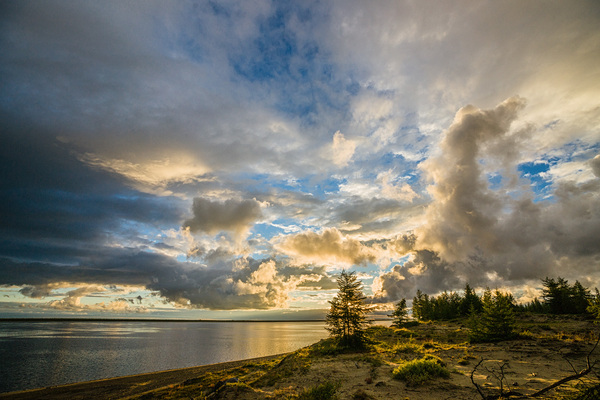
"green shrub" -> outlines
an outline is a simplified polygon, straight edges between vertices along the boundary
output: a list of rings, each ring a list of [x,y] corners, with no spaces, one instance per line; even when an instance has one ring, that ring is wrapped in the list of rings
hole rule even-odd
[[[303,391],[298,398],[298,400],[330,400],[337,399],[337,391],[341,385],[337,383],[327,381],[319,385],[310,389]]]
[[[417,336],[415,332],[408,330],[410,329],[403,328],[395,329],[394,331],[395,335],[396,335],[403,338],[411,338],[415,336]]]
[[[327,339],[323,339],[318,342],[310,347],[309,350],[310,355],[319,356],[335,355],[340,353],[344,351],[345,349],[339,346],[337,340],[333,338],[329,338]]]
[[[418,344],[411,340],[410,340],[406,342],[398,342],[392,349],[393,352],[397,354],[403,353],[407,353],[411,354],[416,353],[422,353],[424,350],[422,345]]]
[[[422,358],[410,361],[400,364],[397,368],[393,370],[393,378],[405,381],[409,384],[414,385],[418,385],[437,377],[449,378],[450,374],[448,370],[440,359],[430,355],[428,355]]]

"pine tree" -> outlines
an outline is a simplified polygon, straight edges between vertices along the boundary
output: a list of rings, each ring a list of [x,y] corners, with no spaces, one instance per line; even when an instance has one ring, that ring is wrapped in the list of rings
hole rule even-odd
[[[460,314],[463,316],[467,316],[473,311],[480,312],[482,308],[482,303],[480,298],[470,286],[467,282],[464,291],[464,296],[461,301],[460,306]]]
[[[364,342],[364,337],[366,326],[371,323],[367,319],[367,315],[371,308],[364,303],[366,298],[363,294],[362,289],[362,284],[357,278],[355,272],[346,273],[342,271],[337,281],[339,291],[337,295],[329,302],[331,306],[326,318],[327,329],[331,335],[339,339],[342,345],[349,346],[360,347]]]
[[[570,287],[566,279],[559,277],[556,279],[546,277],[546,278],[542,280],[544,287],[542,291],[545,305],[549,308],[550,313],[555,314],[565,314],[569,313],[570,293]]]
[[[577,280],[571,289],[571,300],[572,306],[570,311],[576,314],[585,314],[587,308],[589,304],[589,301],[592,297],[591,293],[589,289],[585,287]]]
[[[514,300],[511,294],[504,294],[497,289],[492,295],[491,289],[487,288],[482,298],[482,309],[481,313],[472,315],[471,320],[471,340],[476,342],[497,341],[513,338],[515,329]]]
[[[593,314],[595,318],[597,323],[600,323],[600,292],[597,287],[596,289],[595,287],[595,295],[591,295],[588,301],[588,306],[586,311],[591,314]]]
[[[397,304],[392,314],[389,316],[393,318],[392,326],[398,328],[402,327],[405,322],[407,321],[408,317],[408,313],[406,305],[406,301],[403,297]]]
[[[578,280],[574,285],[570,285],[566,279],[559,277],[556,280],[551,278],[546,278],[542,280],[544,287],[543,292],[544,304],[552,314],[585,314],[588,302],[591,297],[589,289],[584,287]]]
[[[428,295],[427,294],[423,294],[421,290],[417,290],[416,296],[413,299],[413,317],[420,321],[431,320],[433,319],[433,307]]]

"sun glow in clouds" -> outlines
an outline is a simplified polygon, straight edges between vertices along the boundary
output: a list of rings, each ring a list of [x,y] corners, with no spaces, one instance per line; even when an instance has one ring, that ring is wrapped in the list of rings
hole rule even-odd
[[[289,4],[264,0],[215,5],[201,0],[188,3],[108,3],[48,1],[42,4],[27,0],[10,5],[1,16],[0,41],[3,45],[0,115],[3,122],[0,168],[8,173],[0,177],[0,315],[130,315],[135,311],[150,315],[225,318],[235,315],[321,315],[335,288],[335,276],[343,269],[358,271],[373,302],[382,305],[413,296],[418,288],[428,293],[462,289],[467,281],[474,287],[518,288],[524,301],[535,295],[541,277],[560,275],[589,287],[600,286],[600,118],[599,107],[600,24],[595,2],[465,2],[458,4],[345,2]]]

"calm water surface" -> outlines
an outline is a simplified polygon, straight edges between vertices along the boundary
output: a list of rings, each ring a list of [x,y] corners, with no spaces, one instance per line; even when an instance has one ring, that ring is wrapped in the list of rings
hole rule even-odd
[[[316,322],[173,322],[103,321],[99,322],[81,321],[74,322],[68,321],[0,321],[0,392],[22,390],[120,376],[236,360],[289,352],[316,342],[328,335],[324,323]]]

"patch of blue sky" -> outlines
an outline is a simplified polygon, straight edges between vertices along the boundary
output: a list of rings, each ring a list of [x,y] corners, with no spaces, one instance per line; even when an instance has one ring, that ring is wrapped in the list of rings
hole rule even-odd
[[[243,52],[229,54],[229,61],[233,69],[240,78],[256,85],[254,92],[259,96],[271,99],[273,107],[283,113],[301,117],[304,124],[313,124],[324,108],[343,112],[349,110],[348,97],[355,93],[357,88],[337,78],[336,69],[316,41],[303,37],[299,39],[294,30],[287,27],[292,19],[301,21],[306,30],[310,31],[312,15],[309,10],[286,3],[278,3],[276,11],[260,22],[259,36],[246,45]]]
[[[545,154],[540,157],[541,160],[553,165],[565,162],[581,161],[585,161],[592,158],[600,152],[600,143],[589,143],[579,139],[571,141],[556,149],[550,154]]]
[[[178,262],[185,263],[190,261],[190,260],[186,254],[178,254],[175,258]]]
[[[327,198],[328,194],[338,192],[341,184],[346,182],[345,178],[327,177],[320,175],[313,175],[304,177],[300,179],[291,180],[286,177],[265,174],[241,173],[234,176],[239,184],[240,188],[251,193],[261,192],[262,193],[268,193],[275,189],[279,191],[289,191],[312,195],[316,198],[323,200]]]
[[[549,171],[551,164],[557,162],[554,158],[551,162],[531,162],[520,164],[517,168],[519,174],[522,179],[528,179],[531,183],[531,188],[535,196],[534,201],[539,201],[547,198],[551,195],[550,193],[552,185],[552,182],[545,173]]]
[[[254,238],[258,236],[268,239],[270,239],[278,235],[286,233],[287,231],[284,225],[282,225],[275,223],[258,223],[253,226],[252,231],[250,238]]]
[[[396,174],[393,180],[397,184],[401,182],[410,184],[411,186],[419,184],[421,177],[421,172],[418,168],[418,162],[406,159],[403,155],[391,152],[388,152],[382,155],[378,155],[377,158],[371,158],[360,160],[355,162],[355,166],[361,170],[361,178],[375,181],[378,175],[383,172],[391,171]]]
[[[502,184],[503,179],[502,175],[497,173],[487,174],[487,180],[489,189],[493,190],[497,190],[502,188],[503,184],[503,182]]]
[[[397,265],[401,265],[402,266],[412,258],[412,254],[407,254],[390,263],[389,267],[390,269]]]

